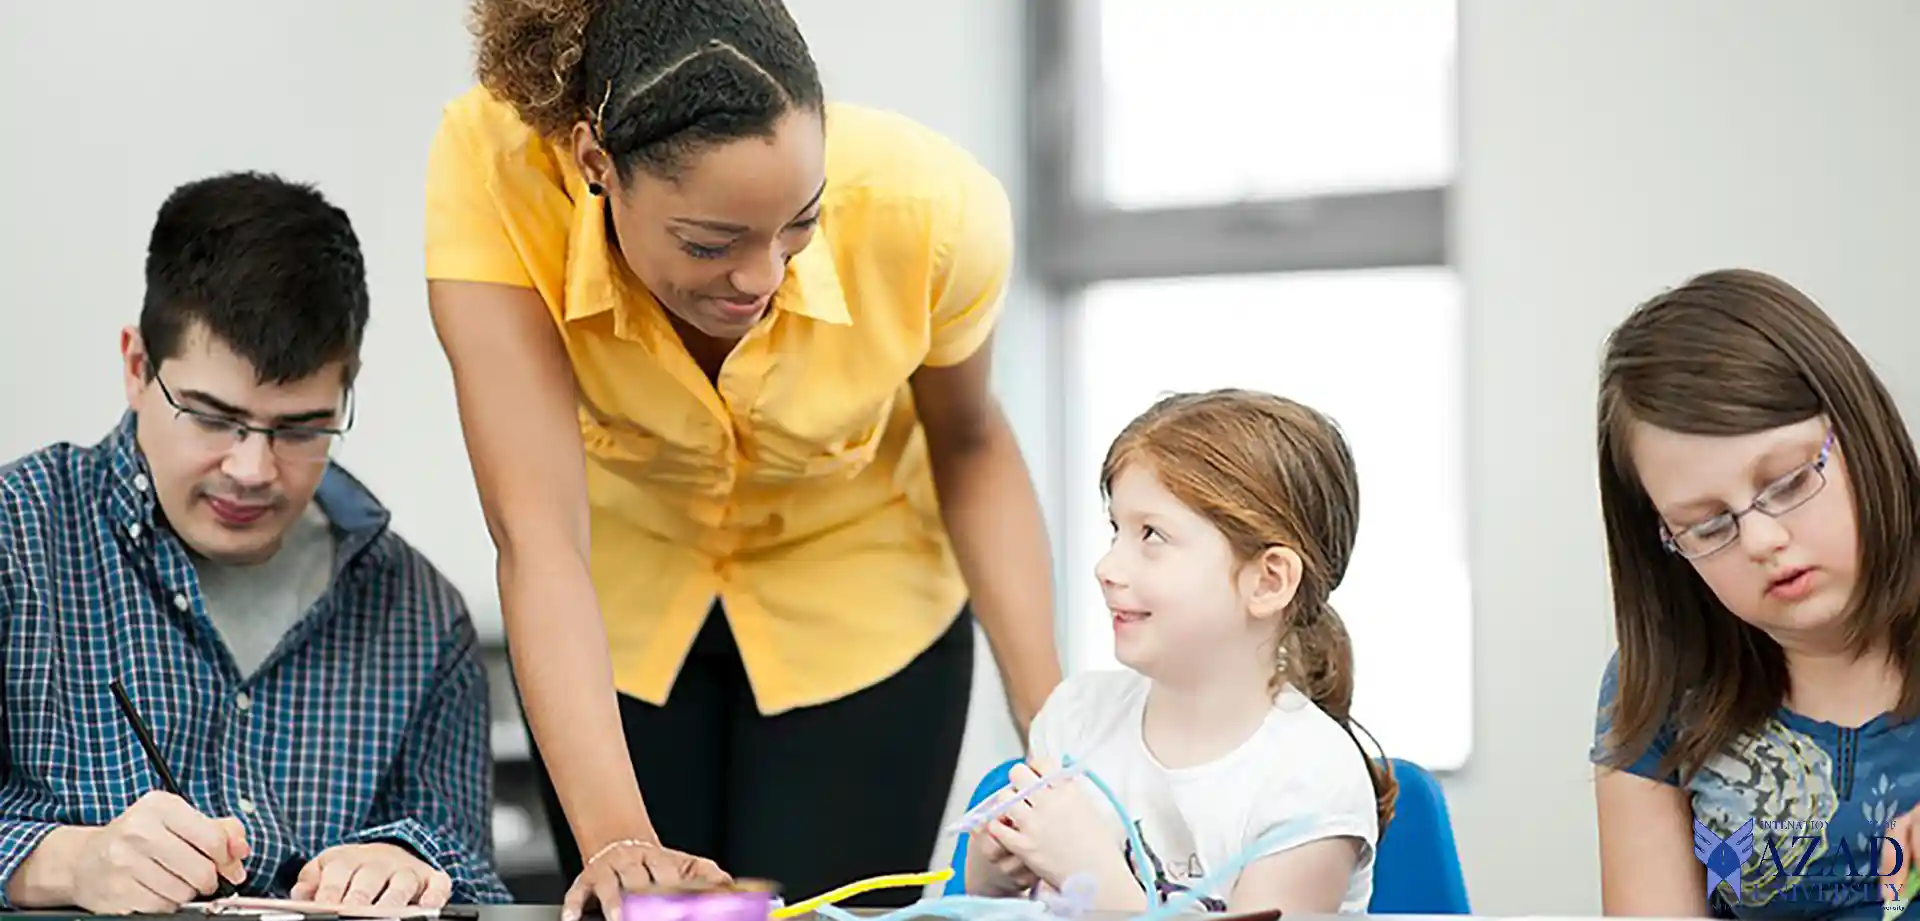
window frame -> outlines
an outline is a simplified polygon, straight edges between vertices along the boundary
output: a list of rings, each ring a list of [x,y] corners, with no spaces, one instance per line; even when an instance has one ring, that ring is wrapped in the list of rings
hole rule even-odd
[[[1450,265],[1448,186],[1388,189],[1307,196],[1278,196],[1188,207],[1120,208],[1103,202],[1097,191],[1099,168],[1085,139],[1099,137],[1098,0],[1034,0],[1024,5],[1026,21],[1028,187],[1031,199],[1027,237],[1035,276],[1061,296],[1095,282],[1131,278]]]
[[[1088,140],[1100,137],[1099,0],[1028,0],[1023,6],[1026,159],[1024,249],[1031,276],[1048,302],[1050,420],[1058,434],[1050,475],[1057,488],[1056,558],[1058,611],[1070,614],[1088,590],[1089,574],[1069,572],[1077,530],[1067,518],[1081,506],[1066,491],[1087,488],[1070,407],[1086,405],[1081,383],[1085,366],[1077,346],[1087,321],[1082,294],[1098,282],[1178,277],[1454,266],[1450,238],[1452,180],[1442,185],[1289,196],[1259,196],[1232,202],[1172,207],[1124,208],[1108,203],[1099,191],[1100,165]],[[1465,769],[1475,755],[1475,689],[1469,680],[1465,752],[1459,765],[1428,769],[1441,776]],[[1064,615],[1055,622],[1065,666],[1073,662],[1072,632]],[[1473,616],[1470,608],[1468,649],[1472,649]]]

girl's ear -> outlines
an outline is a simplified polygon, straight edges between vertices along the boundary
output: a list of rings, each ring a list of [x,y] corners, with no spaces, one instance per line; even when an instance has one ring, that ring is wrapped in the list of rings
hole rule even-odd
[[[1270,546],[1244,568],[1242,588],[1252,616],[1263,619],[1283,615],[1297,594],[1304,571],[1303,561],[1295,550],[1282,546]]]

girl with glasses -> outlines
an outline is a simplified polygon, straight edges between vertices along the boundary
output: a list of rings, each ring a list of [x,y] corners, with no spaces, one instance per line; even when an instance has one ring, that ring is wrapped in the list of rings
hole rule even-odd
[[[1913,541],[1920,528],[1920,463],[1895,402],[1860,352],[1807,296],[1777,277],[1729,269],[1698,276],[1638,307],[1608,339],[1600,386],[1597,450],[1619,647],[1602,680],[1594,748],[1604,913],[1756,917],[1877,917],[1898,901],[1914,852],[1909,812],[1920,799],[1920,682],[1916,679],[1915,633],[1920,624],[1920,566]]]

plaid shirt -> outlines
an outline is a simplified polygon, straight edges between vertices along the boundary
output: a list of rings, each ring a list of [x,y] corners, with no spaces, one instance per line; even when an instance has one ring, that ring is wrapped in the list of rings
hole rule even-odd
[[[503,902],[510,897],[492,867],[490,813],[492,788],[487,681],[463,600],[425,558],[388,529],[389,515],[363,486],[335,465],[315,496],[339,537],[335,574],[327,591],[254,675],[243,679],[206,613],[189,553],[161,518],[129,415],[96,446],[54,445],[0,469],[0,908],[9,908],[4,888],[23,860],[56,825],[102,826],[160,783],[108,689],[118,677],[142,712],[189,802],[208,815],[240,818],[252,849],[242,894],[285,897],[306,862],[333,845],[379,841],[404,845],[451,876],[454,902]]]

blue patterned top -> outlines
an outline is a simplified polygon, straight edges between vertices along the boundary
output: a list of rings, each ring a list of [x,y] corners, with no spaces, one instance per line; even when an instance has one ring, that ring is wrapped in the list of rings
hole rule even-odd
[[[330,588],[254,675],[243,679],[205,611],[188,550],[163,523],[129,415],[95,446],[53,445],[0,469],[0,909],[13,871],[57,824],[101,826],[160,784],[108,689],[118,677],[142,712],[189,802],[204,813],[241,819],[251,848],[242,894],[285,897],[306,862],[331,845],[380,841],[404,845],[450,875],[454,902],[502,902],[510,897],[492,867],[490,723],[486,676],[463,600],[427,560],[388,528],[389,516],[367,489],[336,465],[328,470],[316,497],[340,541]]]
[[[1813,719],[1782,707],[1759,731],[1710,761],[1687,783],[1696,822],[1696,855],[1705,874],[1710,861],[1717,869],[1728,854],[1714,854],[1723,840],[1740,850],[1738,895],[1729,882],[1718,883],[1711,894],[1717,914],[1741,918],[1882,918],[1882,898],[1907,875],[1915,855],[1907,854],[1898,873],[1882,877],[1875,872],[1886,826],[1920,802],[1920,721],[1898,722],[1886,713],[1855,729]],[[1604,742],[1617,689],[1617,653],[1605,670],[1591,761],[1601,764],[1607,751]],[[1678,784],[1676,774],[1658,772],[1658,763],[1676,737],[1671,727],[1662,727],[1650,749],[1626,769],[1666,784]],[[1740,839],[1751,833],[1751,846]]]

